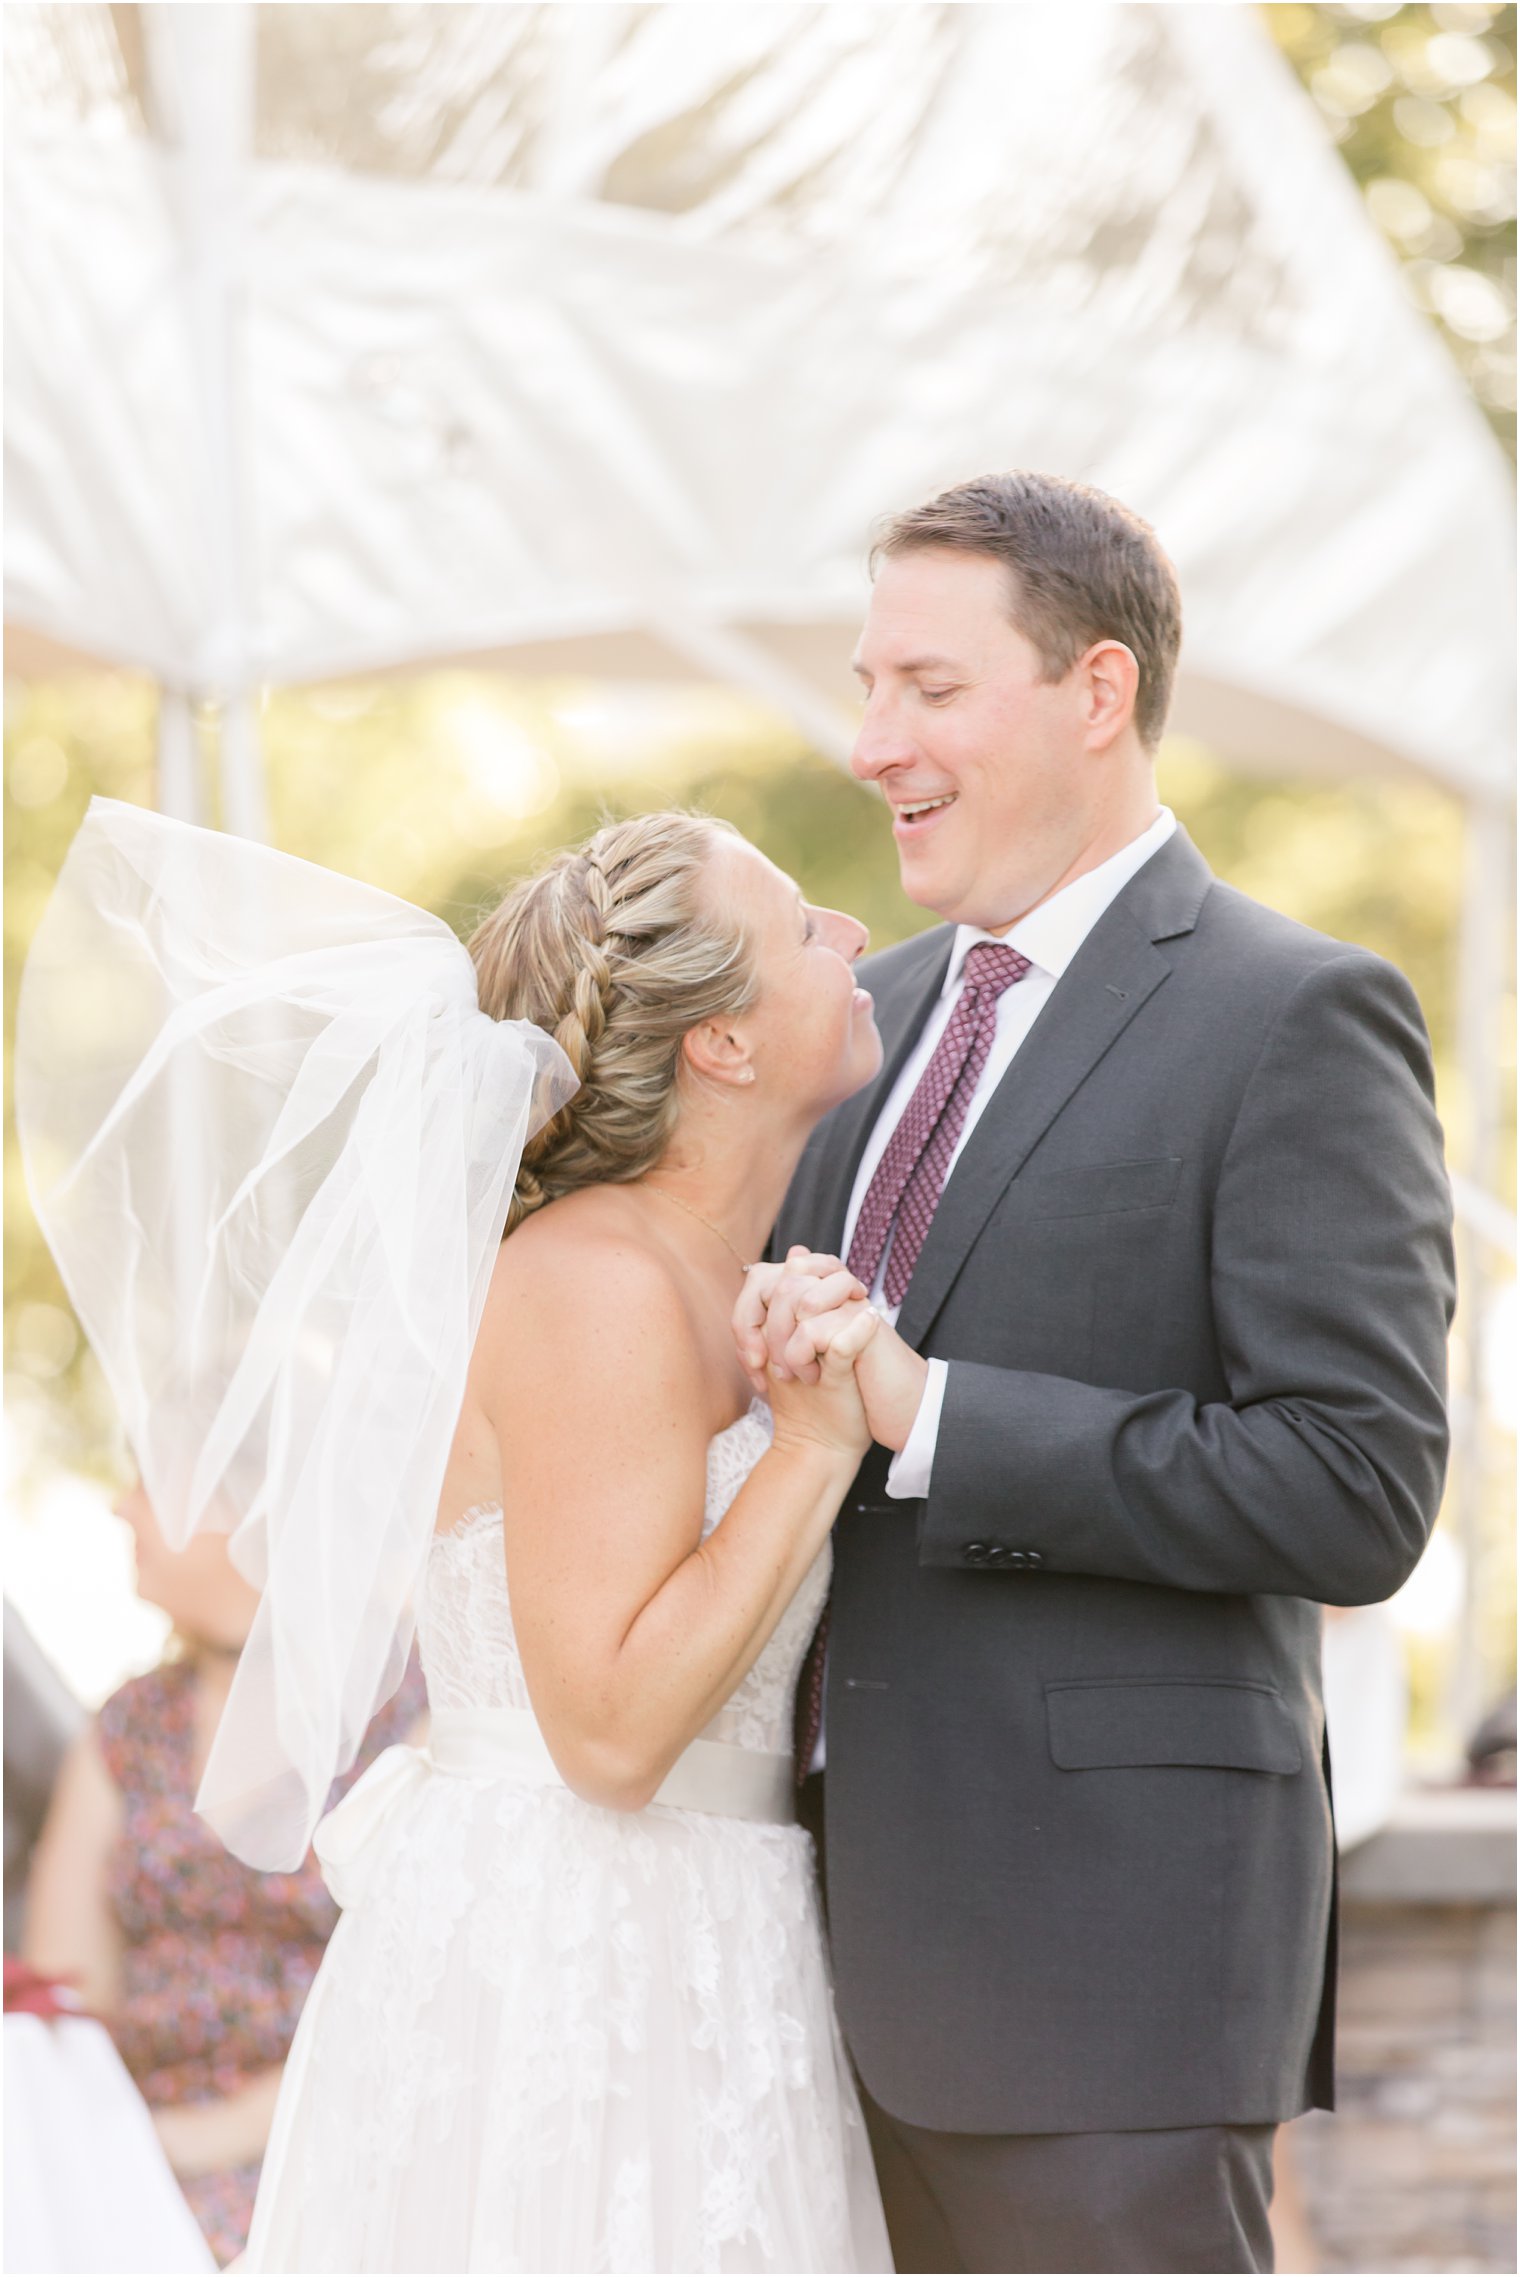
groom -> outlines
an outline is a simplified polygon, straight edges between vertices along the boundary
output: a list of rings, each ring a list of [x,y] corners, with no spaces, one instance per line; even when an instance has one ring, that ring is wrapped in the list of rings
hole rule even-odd
[[[1267,2212],[1274,2125],[1333,2096],[1334,1856],[1320,1689],[1320,1604],[1381,1600],[1411,1572],[1436,1515],[1447,1443],[1441,1391],[1452,1290],[1448,1205],[1426,1033],[1406,980],[1375,956],[1304,929],[1220,884],[1156,796],[1153,769],[1181,634],[1176,579],[1150,528],[1102,493],[1027,472],[975,480],[897,518],[882,537],[857,665],[866,703],[852,766],[889,804],[905,893],[946,921],[866,966],[886,1054],[880,1080],[819,1127],[790,1189],[772,1253],[804,1245],[740,1313],[751,1357],[804,1367],[809,1313],[838,1300],[842,1256],[889,1317],[860,1366],[875,1441],[836,1524],[833,1598],[799,1693],[799,1773],[825,1861],[838,2010],[863,2086],[900,2271],[1236,2271],[1271,2267]]]

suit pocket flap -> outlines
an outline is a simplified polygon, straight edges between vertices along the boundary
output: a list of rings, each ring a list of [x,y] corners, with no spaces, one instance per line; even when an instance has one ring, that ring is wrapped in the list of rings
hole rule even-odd
[[[1266,1686],[1216,1681],[1135,1679],[1116,1681],[1076,1681],[1046,1686],[1049,1744],[1054,1763],[1062,1769],[1155,1766],[1221,1767],[1282,1774],[1298,1772],[1302,1759],[1298,1738],[1278,1693]]]
[[[1022,1193],[1033,1213],[1043,1217],[1073,1216],[1169,1207],[1176,1195],[1182,1168],[1182,1158],[1162,1157],[1135,1161],[1090,1165],[1067,1170],[1033,1173],[1015,1182],[1012,1192]]]

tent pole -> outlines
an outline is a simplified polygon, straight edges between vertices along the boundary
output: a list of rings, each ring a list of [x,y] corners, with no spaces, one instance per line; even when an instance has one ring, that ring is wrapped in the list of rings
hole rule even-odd
[[[181,689],[161,684],[159,691],[156,736],[157,780],[157,804],[161,812],[182,821],[199,824],[205,821],[205,797],[197,732],[190,699]]]
[[[255,697],[245,688],[229,696],[221,706],[218,756],[221,782],[223,828],[263,844],[271,841],[265,770],[259,735]]]
[[[186,253],[186,295],[204,447],[203,486],[210,588],[198,654],[188,662],[195,683],[218,697],[221,824],[243,835],[266,839],[268,827],[258,738],[252,710],[242,378],[249,165],[253,143],[256,10],[244,0],[215,6],[175,5],[171,1],[142,9],[152,112],[170,154],[164,178]]]

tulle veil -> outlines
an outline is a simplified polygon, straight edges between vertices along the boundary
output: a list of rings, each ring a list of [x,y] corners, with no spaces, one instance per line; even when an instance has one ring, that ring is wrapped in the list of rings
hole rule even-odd
[[[74,841],[31,948],[18,1005],[14,1101],[27,1179],[40,1224],[113,1393],[165,1538],[180,1545],[202,1526],[228,1531],[235,1564],[263,1592],[196,1802],[231,1850],[263,1869],[293,1869],[375,1710],[398,1683],[468,1365],[524,1144],[578,1088],[568,1060],[545,1031],[480,1012],[471,957],[445,922],[384,892],[264,846],[97,797]]]

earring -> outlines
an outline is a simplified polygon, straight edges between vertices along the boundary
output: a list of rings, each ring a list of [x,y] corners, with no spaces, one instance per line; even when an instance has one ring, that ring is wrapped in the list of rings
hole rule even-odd
[[[747,1067],[741,1071],[741,1081],[748,1083],[752,1083],[755,1079],[755,1070],[751,1067]]]

